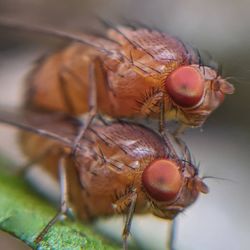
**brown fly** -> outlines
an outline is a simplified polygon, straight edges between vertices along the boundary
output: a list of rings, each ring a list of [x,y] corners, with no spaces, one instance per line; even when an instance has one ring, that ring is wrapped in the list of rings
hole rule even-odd
[[[200,192],[207,193],[208,189],[198,174],[198,170],[192,161],[188,149],[182,152],[182,157],[178,154],[167,137],[163,137],[146,127],[132,123],[118,122],[107,124],[97,120],[88,127],[73,155],[71,145],[81,125],[78,120],[60,115],[41,113],[26,111],[9,110],[5,108],[0,110],[0,122],[16,127],[23,130],[20,134],[20,142],[21,148],[25,155],[32,160],[39,159],[39,165],[60,182],[61,186],[61,208],[58,214],[49,222],[47,226],[37,237],[36,242],[39,243],[52,225],[57,221],[60,216],[65,215],[70,205],[79,218],[84,221],[91,221],[101,216],[110,216],[116,214],[123,214],[126,218],[122,235],[123,241],[123,249],[127,249],[127,239],[129,235],[133,214],[150,213],[167,220],[171,220],[181,213],[196,200]]]
[[[110,25],[106,32],[106,38],[84,34],[78,34],[34,26],[20,24],[7,20],[0,20],[0,24],[15,28],[19,28],[54,35],[72,41],[70,45],[44,58],[34,67],[27,80],[28,89],[26,97],[26,107],[37,110],[60,111],[72,115],[81,115],[88,112],[87,118],[76,139],[74,145],[80,140],[86,129],[97,113],[105,114],[115,118],[130,118],[147,117],[159,119],[160,130],[163,131],[165,119],[174,119],[180,122],[182,128],[186,126],[196,127],[202,125],[210,114],[222,103],[226,94],[234,93],[234,87],[229,83],[213,68],[202,64],[199,52],[176,38],[160,31],[143,28],[136,28]]]

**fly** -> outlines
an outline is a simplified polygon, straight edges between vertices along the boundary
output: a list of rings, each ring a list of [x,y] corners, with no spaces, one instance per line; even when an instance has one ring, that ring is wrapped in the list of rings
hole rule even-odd
[[[63,112],[70,115],[79,116],[87,113],[87,119],[77,135],[74,147],[84,134],[88,126],[97,114],[104,114],[114,118],[149,118],[158,119],[160,132],[164,130],[165,121],[172,119],[177,120],[181,126],[179,132],[185,127],[200,127],[213,111],[223,102],[225,95],[234,93],[234,87],[215,70],[211,67],[202,65],[200,53],[176,38],[160,31],[143,28],[137,28],[122,26],[108,25],[105,38],[87,34],[79,34],[13,22],[9,20],[0,20],[0,25],[16,28],[20,28],[56,36],[73,42],[66,47],[42,59],[30,73],[27,81],[26,107],[35,110],[43,110],[51,112]]]
[[[38,245],[50,228],[61,216],[66,214],[70,203],[77,217],[83,221],[91,221],[102,216],[111,216],[118,213],[126,216],[122,236],[124,250],[128,249],[127,243],[133,216],[134,214],[151,213],[158,217],[168,220],[172,220],[197,200],[199,193],[208,193],[208,187],[198,175],[198,169],[192,161],[190,153],[186,147],[180,157],[167,136],[163,137],[146,127],[132,123],[116,122],[105,124],[97,120],[88,127],[76,150],[73,155],[71,146],[80,125],[76,119],[62,115],[48,114],[19,110],[10,110],[5,108],[0,110],[0,122],[13,126],[22,130],[19,135],[21,148],[24,154],[33,162],[37,158],[41,167],[61,183],[61,207],[58,213],[39,234],[36,240]]]

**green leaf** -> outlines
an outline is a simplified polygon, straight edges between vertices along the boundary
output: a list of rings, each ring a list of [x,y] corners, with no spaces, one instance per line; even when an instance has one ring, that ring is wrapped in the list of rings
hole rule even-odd
[[[85,226],[79,222],[71,221],[68,219],[62,222],[57,222],[49,231],[38,245],[33,242],[37,236],[55,214],[58,211],[51,205],[34,192],[32,187],[25,182],[22,178],[8,174],[3,168],[0,168],[0,229],[9,233],[15,236],[33,248],[41,250],[53,249],[58,250],[76,250],[80,249],[89,250],[105,250],[113,250],[121,248],[109,243],[100,236],[92,231],[90,225]],[[6,162],[0,160],[0,166],[6,165]]]

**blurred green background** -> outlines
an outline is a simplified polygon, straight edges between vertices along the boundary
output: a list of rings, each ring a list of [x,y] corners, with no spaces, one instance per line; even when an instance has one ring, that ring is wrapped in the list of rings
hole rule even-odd
[[[210,188],[210,193],[201,197],[198,202],[178,218],[178,225],[176,250],[246,250],[250,249],[250,145],[250,14],[250,0],[244,0],[235,1],[229,0],[212,0],[208,1],[194,0],[93,0],[50,1],[40,0],[0,0],[0,15],[22,21],[77,31],[104,30],[96,18],[101,17],[117,23],[130,20],[144,23],[152,27],[156,27],[177,36],[201,50],[208,51],[223,67],[223,76],[232,78],[231,82],[235,85],[236,91],[234,95],[226,98],[225,102],[208,120],[201,133],[199,129],[190,130],[185,134],[185,138],[197,160],[201,162],[201,174],[228,178],[234,181],[206,180]],[[33,61],[38,57],[62,44],[62,41],[50,37],[19,32],[0,27],[0,104],[19,106],[21,102],[24,86],[22,79],[31,67]],[[140,217],[133,222],[132,235],[139,240],[144,249],[164,249],[164,243],[166,232],[166,223],[162,220]],[[13,130],[1,125],[0,130],[0,151],[7,156],[12,157],[19,161],[23,160],[15,144]],[[117,221],[106,224],[107,230],[121,227]],[[15,248],[8,242],[9,249]],[[0,238],[1,245],[6,241]]]

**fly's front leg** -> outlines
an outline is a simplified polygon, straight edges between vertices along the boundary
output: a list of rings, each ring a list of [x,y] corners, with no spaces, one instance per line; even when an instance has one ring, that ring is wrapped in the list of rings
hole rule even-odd
[[[58,221],[65,218],[69,209],[68,202],[68,191],[66,173],[66,167],[65,156],[63,156],[59,159],[58,164],[59,175],[60,185],[60,191],[61,195],[60,208],[59,212],[52,218],[46,226],[40,233],[35,240],[35,243],[39,243],[44,237],[52,226]]]
[[[96,87],[95,70],[95,62],[92,62],[89,67],[89,90],[88,107],[89,109],[87,117],[84,121],[84,123],[80,128],[76,137],[73,143],[73,154],[74,154],[78,144],[82,137],[84,136],[85,132],[92,121],[95,117],[97,113],[97,91]]]
[[[83,137],[86,130],[93,120],[97,113],[97,94],[95,74],[95,70],[97,66],[99,58],[94,58],[88,67],[88,100],[81,100],[83,103],[87,101],[88,105],[88,109],[87,116],[83,124],[80,128],[72,145],[72,150],[73,154],[74,154],[78,144],[82,137]],[[72,114],[74,114],[77,112],[77,108],[74,103],[73,97],[69,93],[70,84],[72,81],[68,80],[71,78],[76,83],[80,91],[82,91],[82,80],[80,76],[73,71],[73,65],[69,66],[63,66],[60,71],[59,77],[60,81],[60,85],[63,98],[68,111]]]
[[[166,117],[165,108],[166,103],[165,98],[164,94],[160,103],[159,126],[159,131],[164,138],[168,138],[171,135],[171,136],[176,144],[180,147],[182,151],[186,148],[186,144],[184,142],[180,137],[188,127],[187,125],[183,124],[182,124],[172,133],[168,132],[167,128],[165,126]],[[168,139],[168,143],[166,143],[170,146],[171,144],[170,140]],[[176,154],[174,150],[173,150],[172,154]],[[172,150],[173,148],[173,146],[171,146]]]
[[[175,218],[171,223],[170,234],[169,238],[167,242],[166,250],[175,250],[174,245],[176,236],[176,232],[177,224],[176,226],[177,222]]]
[[[182,158],[187,162],[192,162],[192,159],[191,154],[187,145],[181,138],[177,137],[176,137],[172,134],[164,132],[167,134],[163,134],[163,136],[164,140],[167,145],[172,156],[179,158],[178,156],[179,154],[177,153],[180,153]],[[174,141],[175,145],[178,146],[178,150],[174,149],[177,148],[172,143],[171,141]],[[171,137],[171,140],[170,139]]]
[[[130,233],[131,225],[133,216],[135,209],[137,199],[137,195],[136,190],[133,190],[129,197],[128,198],[130,202],[128,207],[128,211],[127,211],[125,223],[122,235],[123,241],[123,250],[128,250],[128,245],[127,243],[128,237]]]
[[[169,149],[171,154],[176,157],[177,157],[177,153],[170,139],[169,138],[173,136],[168,130],[165,126],[166,117],[165,108],[165,103],[166,105],[165,98],[165,97],[164,94],[160,103],[160,109],[159,126],[159,131],[163,138]]]
[[[175,142],[179,147],[182,153],[183,151],[185,155],[188,148],[186,144],[180,137],[188,127],[187,125],[183,124],[181,124],[172,135]]]

